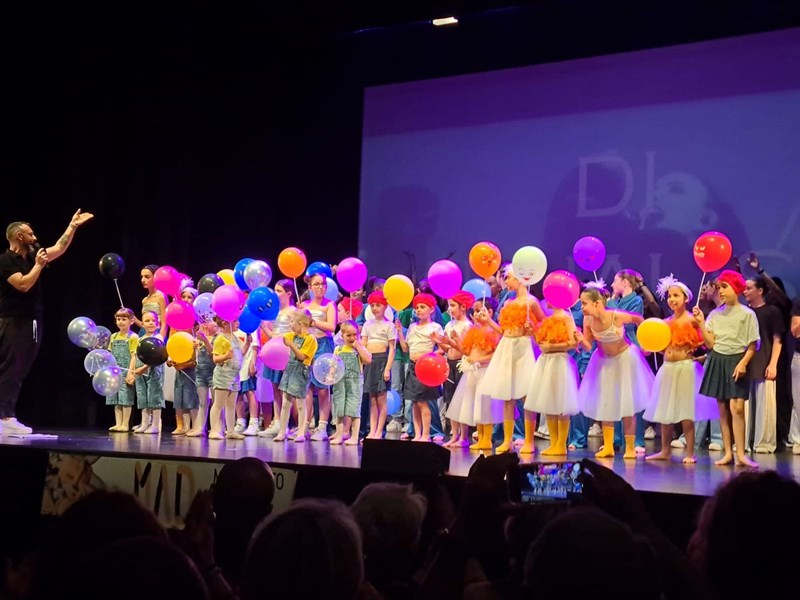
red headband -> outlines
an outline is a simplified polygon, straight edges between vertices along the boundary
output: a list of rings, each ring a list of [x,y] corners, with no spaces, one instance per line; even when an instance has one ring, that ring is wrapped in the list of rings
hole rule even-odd
[[[388,303],[382,291],[377,290],[368,295],[368,304],[381,304],[388,307]]]
[[[746,287],[745,278],[739,273],[732,270],[724,270],[717,278],[718,281],[727,283],[734,291],[737,295],[743,293]]]
[[[419,304],[424,304],[432,308],[433,308],[437,305],[435,298],[431,294],[423,293],[419,293],[413,298],[412,305],[415,309]]]
[[[475,297],[472,293],[462,290],[453,295],[450,299],[456,303],[462,306],[467,309],[472,307],[475,302]]]

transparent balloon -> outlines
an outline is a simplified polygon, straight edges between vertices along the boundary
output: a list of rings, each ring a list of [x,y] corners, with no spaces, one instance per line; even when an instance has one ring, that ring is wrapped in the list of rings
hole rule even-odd
[[[84,367],[88,374],[94,375],[99,370],[107,367],[118,366],[116,360],[109,350],[101,349],[94,349],[88,353],[84,360]]]
[[[316,358],[312,366],[312,371],[315,379],[320,383],[326,386],[332,386],[339,382],[344,376],[345,368],[343,361],[337,356],[331,353],[325,353]]]
[[[92,376],[92,384],[95,391],[102,396],[110,396],[116,394],[119,390],[122,382],[121,369],[116,366],[109,366],[99,370]]]
[[[249,289],[253,290],[260,287],[264,287],[268,286],[272,278],[272,271],[269,265],[264,260],[252,260],[244,269],[244,280]]]
[[[72,343],[80,347],[89,349],[94,347],[97,342],[98,334],[97,327],[93,320],[87,317],[80,316],[73,319],[69,324],[67,328],[67,333],[69,338]]]
[[[95,348],[104,349],[110,348],[109,346],[111,335],[111,331],[107,328],[103,326],[97,326],[97,340],[95,344]]]

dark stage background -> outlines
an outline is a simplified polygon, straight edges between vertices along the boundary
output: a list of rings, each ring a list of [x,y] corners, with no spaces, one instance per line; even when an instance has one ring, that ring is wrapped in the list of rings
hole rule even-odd
[[[113,330],[113,313],[119,304],[114,285],[97,270],[98,259],[108,251],[123,255],[128,268],[119,282],[124,303],[137,309],[143,296],[138,270],[147,263],[170,264],[197,279],[205,273],[231,267],[242,257],[264,258],[274,267],[279,250],[296,244],[313,260],[337,261],[357,253],[363,93],[367,86],[551,62],[800,26],[796,2],[663,2],[539,1],[505,7],[499,2],[326,3],[306,0],[275,2],[245,0],[228,3],[147,1],[128,5],[92,1],[78,4],[21,3],[5,13],[4,143],[2,226],[14,220],[29,220],[43,244],[52,244],[63,231],[76,207],[95,213],[96,219],[79,230],[70,251],[43,274],[46,300],[44,345],[17,408],[20,419],[38,426],[105,423],[103,399],[94,393],[82,363],[86,352],[68,341],[65,327],[75,316],[88,316]],[[454,13],[462,18],[458,28],[432,28],[427,19]]]

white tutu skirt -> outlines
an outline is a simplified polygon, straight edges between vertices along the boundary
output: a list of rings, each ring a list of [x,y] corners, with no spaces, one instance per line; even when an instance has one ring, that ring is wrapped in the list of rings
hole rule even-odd
[[[544,415],[573,415],[580,412],[578,399],[579,379],[575,362],[567,352],[555,352],[553,353],[542,353],[534,366],[531,384],[527,394],[524,406],[525,410],[540,413]]]
[[[597,350],[592,354],[579,389],[579,404],[585,416],[600,421],[617,421],[624,417],[630,417],[646,409],[649,405],[654,376],[639,348],[631,344],[627,349],[615,357],[610,357]]]
[[[464,372],[455,391],[446,415],[450,420],[469,425],[503,423],[504,401],[493,399],[489,396],[478,396],[478,388],[485,376],[487,369],[486,367],[473,371]]]
[[[505,401],[519,399],[525,396],[529,391],[535,360],[531,339],[528,335],[518,337],[502,337],[492,357],[480,386],[479,395],[486,395],[492,398]]]
[[[647,421],[665,424],[677,423],[684,420],[699,421],[719,418],[718,402],[714,399],[700,394],[699,390],[703,377],[703,369],[699,363],[690,359],[680,361],[664,362],[656,375],[652,390],[650,405],[643,415]]]

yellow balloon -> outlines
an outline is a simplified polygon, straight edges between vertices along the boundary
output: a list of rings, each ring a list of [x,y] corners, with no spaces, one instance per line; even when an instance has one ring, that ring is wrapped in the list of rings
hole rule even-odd
[[[231,269],[223,269],[218,272],[217,275],[222,278],[225,284],[232,285],[236,285],[236,283],[234,275],[234,271]]]
[[[183,363],[191,360],[194,355],[194,338],[187,332],[173,332],[168,339],[166,345],[168,356],[176,363]]]
[[[383,292],[387,302],[394,310],[399,311],[405,309],[411,302],[414,296],[414,288],[413,284],[409,278],[403,275],[396,274],[388,277],[384,285]]]
[[[671,338],[671,334],[669,326],[665,321],[659,318],[647,318],[637,327],[637,339],[642,349],[652,352],[658,352],[662,351],[669,345]]]

